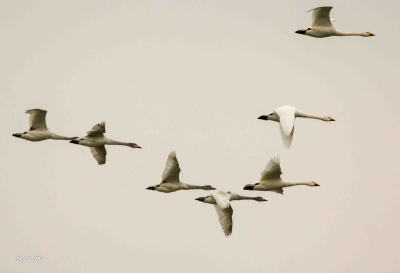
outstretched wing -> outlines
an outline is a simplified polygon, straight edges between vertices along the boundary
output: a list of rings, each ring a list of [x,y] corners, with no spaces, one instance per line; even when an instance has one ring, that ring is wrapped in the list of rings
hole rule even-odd
[[[45,119],[47,112],[46,110],[36,109],[31,109],[26,111],[26,113],[30,115],[29,122],[30,130],[47,130],[46,122]]]
[[[104,145],[102,146],[90,147],[90,150],[94,158],[95,158],[99,165],[102,165],[106,163],[106,156],[107,152]]]
[[[221,209],[219,205],[214,205],[214,207],[218,215],[220,224],[222,228],[225,235],[226,236],[227,236],[231,235],[233,226],[233,219],[232,221],[233,210],[231,206],[228,207],[224,209]]]
[[[267,165],[261,174],[261,181],[274,180],[279,179],[282,173],[280,164],[280,160],[278,156],[277,158],[272,158]]]
[[[94,137],[101,137],[106,132],[105,127],[105,122],[100,122],[102,123],[97,124],[94,126],[93,126],[92,130],[87,132],[87,136]]]
[[[179,183],[179,174],[181,170],[177,159],[175,151],[174,151],[170,153],[166,163],[166,166],[162,175],[162,183],[173,182]]]
[[[330,12],[332,8],[331,6],[323,6],[325,7],[320,7],[313,9],[307,12],[313,11],[312,18],[312,27],[320,26],[321,27],[328,27],[332,26],[332,23],[330,17]]]
[[[273,111],[279,116],[280,122],[280,128],[282,139],[284,143],[284,146],[288,148],[290,145],[292,141],[294,130],[294,125],[296,108],[288,106],[284,106],[276,109]]]
[[[294,131],[294,125],[293,128],[290,134],[288,135],[286,135],[283,131],[281,125],[280,127],[280,132],[284,147],[287,148],[289,148],[291,145],[293,139]]]

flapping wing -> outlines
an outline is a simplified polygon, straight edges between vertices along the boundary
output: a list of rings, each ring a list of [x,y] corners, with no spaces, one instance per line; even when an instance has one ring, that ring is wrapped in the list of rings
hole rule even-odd
[[[287,106],[279,108],[278,108],[273,111],[279,116],[280,122],[280,128],[282,139],[284,143],[284,146],[288,148],[292,142],[294,130],[294,125],[296,108]]]
[[[327,6],[323,7],[320,7],[313,9],[307,12],[313,11],[312,18],[312,27],[320,26],[321,27],[328,27],[332,26],[332,23],[329,15],[332,8],[331,6]]]
[[[36,109],[31,109],[26,111],[26,113],[30,115],[29,122],[30,130],[47,130],[46,122],[45,119],[47,112],[46,110]]]
[[[220,224],[224,232],[225,236],[227,236],[231,235],[233,226],[232,216],[233,214],[233,210],[231,206],[228,207],[224,209],[221,209],[219,205],[214,205],[216,211],[218,215]]]
[[[282,127],[280,127],[281,139],[282,137],[283,144],[285,148],[289,148],[291,145],[293,139],[294,131],[294,125],[293,128],[290,134],[288,135],[287,135],[283,132]]]
[[[280,160],[278,156],[277,158],[272,158],[267,165],[261,174],[261,181],[263,181],[279,179],[282,173],[280,164]]]
[[[94,137],[101,137],[106,132],[105,127],[105,122],[102,122],[98,124],[94,126],[93,126],[92,130],[87,132],[87,136]]]
[[[90,146],[90,150],[94,158],[95,158],[99,165],[102,165],[106,163],[106,156],[107,152],[104,145],[103,146],[91,147]]]
[[[180,182],[179,179],[179,174],[181,170],[177,159],[175,151],[174,151],[170,153],[168,158],[167,161],[166,166],[162,175],[162,183]]]

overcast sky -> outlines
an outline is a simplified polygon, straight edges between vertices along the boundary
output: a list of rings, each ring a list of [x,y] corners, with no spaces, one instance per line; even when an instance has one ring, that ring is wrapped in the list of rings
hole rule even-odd
[[[399,1],[257,1],[7,1],[0,1],[0,85],[1,97],[0,218],[0,272],[274,272],[399,272],[400,221],[399,152],[399,86],[400,40]],[[233,234],[227,238],[223,234],[213,206],[193,200],[211,194],[203,190],[183,191],[167,194],[145,190],[149,185],[159,184],[168,154],[176,150],[181,169],[181,181],[191,184],[212,186],[244,195],[265,197],[269,202],[242,201],[233,203]],[[142,150],[116,146],[107,147],[107,163],[99,167],[87,147],[51,140],[35,143],[12,137],[13,133],[27,131],[29,117],[24,110],[38,108],[47,110],[47,125],[55,133],[67,136],[84,136],[97,122],[106,121],[107,136],[115,140],[138,143]],[[283,147],[277,123],[258,120],[257,117],[283,105],[291,105],[310,113],[334,118],[337,122],[327,123],[316,120],[297,119],[292,147],[288,150]],[[251,192],[241,190],[245,184],[257,182],[269,158],[281,155],[283,178],[292,181],[316,181],[321,187],[295,187],[286,189],[283,196],[270,192]],[[375,37],[336,37],[317,39],[293,33],[312,24],[308,10],[322,5],[334,5],[331,13],[335,26],[344,31],[373,32]],[[15,263],[16,255],[42,256],[42,263]]]

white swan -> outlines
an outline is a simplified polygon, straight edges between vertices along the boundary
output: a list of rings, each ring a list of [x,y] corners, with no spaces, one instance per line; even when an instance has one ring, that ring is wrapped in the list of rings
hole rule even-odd
[[[205,190],[214,190],[216,189],[209,185],[203,186],[199,186],[191,185],[180,182],[179,178],[179,174],[181,170],[175,153],[174,151],[169,154],[167,161],[166,166],[162,175],[162,181],[160,184],[146,188],[146,189],[151,190],[167,193],[174,192],[180,190],[202,189]]]
[[[213,204],[218,215],[220,224],[222,228],[225,235],[226,236],[230,236],[232,232],[233,224],[232,218],[233,212],[233,210],[230,204],[230,200],[231,196],[229,192],[218,191],[220,192],[215,192],[211,193],[211,197],[206,197],[202,202]],[[199,197],[197,200],[201,201]],[[204,201],[207,200],[207,202]]]
[[[35,142],[49,139],[60,140],[71,140],[77,137],[66,137],[60,136],[49,131],[46,125],[46,121],[45,119],[47,112],[46,110],[36,109],[30,109],[25,112],[30,115],[29,124],[30,127],[29,130],[23,133],[16,133],[12,136],[16,137]]]
[[[329,14],[332,8],[332,7],[328,6],[323,7],[318,7],[309,11],[313,11],[312,16],[312,24],[311,28],[298,30],[295,33],[311,36],[311,37],[322,38],[332,36],[360,36],[365,37],[376,36],[370,32],[352,33],[343,32],[335,28],[332,24],[332,20],[330,18]]]
[[[312,187],[321,186],[315,182],[289,182],[282,179],[281,176],[282,173],[279,158],[272,158],[269,162],[266,167],[261,174],[261,178],[259,182],[254,184],[249,184],[244,187],[244,190],[268,191],[272,191],[283,195],[283,187],[289,187],[299,185],[304,185]]]
[[[296,117],[305,118],[318,119],[324,121],[330,122],[331,121],[336,121],[330,117],[324,117],[312,115],[299,110],[297,108],[290,106],[285,106],[278,108],[274,109],[273,112],[269,113],[266,115],[261,115],[258,119],[275,121],[280,123],[280,130],[283,142],[285,147],[288,148],[290,147],[293,138],[294,128],[294,122]]]
[[[80,138],[76,138],[70,141],[70,143],[81,145],[89,147],[92,154],[94,158],[95,158],[99,165],[106,164],[106,156],[107,152],[104,145],[118,145],[127,146],[133,148],[142,148],[135,143],[128,143],[116,141],[110,139],[104,136],[105,131],[105,121],[94,126],[91,131],[87,131],[87,136]]]

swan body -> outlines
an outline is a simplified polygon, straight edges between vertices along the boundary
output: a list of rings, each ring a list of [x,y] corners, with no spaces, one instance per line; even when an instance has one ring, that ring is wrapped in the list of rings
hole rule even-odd
[[[95,158],[99,165],[106,164],[106,156],[107,152],[104,145],[118,145],[127,146],[133,148],[142,148],[135,143],[127,143],[123,142],[115,141],[104,136],[105,131],[105,121],[94,126],[91,131],[87,131],[87,136],[80,138],[76,138],[70,141],[70,143],[76,144],[84,146],[89,147],[94,158]]]
[[[251,197],[243,196],[236,194],[229,192],[226,192],[230,194],[230,198],[229,201],[248,200],[253,200],[258,202],[269,201],[261,197]],[[212,196],[209,196],[205,197],[200,197],[196,199],[195,200],[210,204],[217,204],[215,198]]]
[[[230,236],[232,232],[233,224],[232,215],[233,217],[233,210],[230,204],[230,199],[231,197],[230,192],[217,191],[219,192],[215,192],[211,193],[211,196],[204,198],[211,201],[209,202],[204,202],[206,203],[213,204],[218,216],[220,224],[222,228],[225,235],[226,236]],[[200,198],[196,199],[197,200]]]
[[[21,133],[16,133],[12,136],[20,138],[34,142],[41,141],[49,139],[58,140],[71,140],[77,137],[66,137],[58,135],[48,130],[46,123],[46,117],[47,111],[40,109],[30,109],[25,112],[30,115],[29,124],[30,127],[28,131]]]
[[[317,119],[328,122],[335,120],[330,117],[326,116],[317,116],[306,113],[297,109],[297,108],[290,106],[283,106],[275,109],[271,112],[265,115],[261,115],[258,119],[275,121],[280,123],[280,130],[283,143],[286,148],[289,148],[292,142],[294,131],[294,122],[296,117],[302,118],[306,118]]]
[[[162,175],[162,181],[160,184],[148,187],[147,190],[153,190],[165,193],[169,193],[181,190],[203,189],[204,190],[214,190],[216,189],[209,185],[203,186],[199,186],[182,183],[179,179],[179,174],[181,170],[175,152],[171,152],[167,160],[166,166]]]
[[[376,36],[369,32],[353,33],[347,32],[343,32],[335,28],[332,23],[335,19],[330,19],[330,12],[333,7],[327,6],[324,7],[320,7],[313,9],[308,12],[313,11],[312,16],[312,26],[309,28],[296,31],[295,33],[301,34],[317,38],[321,38],[333,36],[358,36],[365,37]]]
[[[283,188],[288,187],[300,185],[304,185],[312,187],[321,186],[315,182],[290,182],[285,180],[281,178],[282,171],[281,170],[280,162],[279,158],[272,158],[267,165],[261,174],[261,178],[259,182],[254,184],[249,184],[244,187],[244,190],[267,191],[272,191],[283,195]]]

